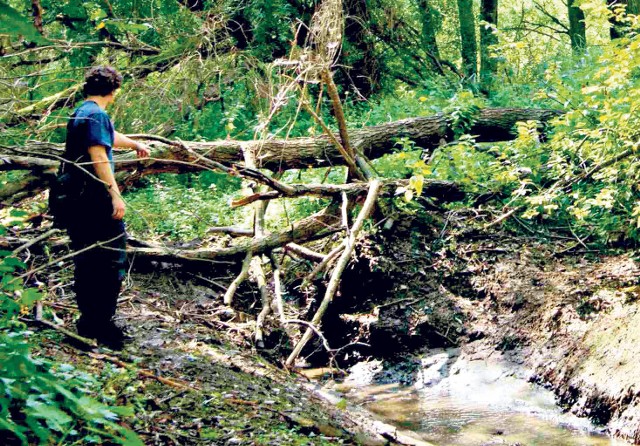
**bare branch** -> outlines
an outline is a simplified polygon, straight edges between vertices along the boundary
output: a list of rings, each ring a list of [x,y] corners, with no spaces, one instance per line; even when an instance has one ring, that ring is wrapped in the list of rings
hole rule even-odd
[[[311,322],[314,326],[319,326],[322,318],[331,301],[332,301],[339,284],[341,276],[349,261],[354,250],[356,238],[365,221],[369,216],[373,209],[379,193],[381,185],[380,180],[373,180],[370,184],[369,192],[361,210],[352,228],[349,236],[345,240],[345,248],[332,274],[323,299]],[[287,367],[291,366],[313,334],[313,330],[308,328],[301,339],[295,347],[285,363]]]

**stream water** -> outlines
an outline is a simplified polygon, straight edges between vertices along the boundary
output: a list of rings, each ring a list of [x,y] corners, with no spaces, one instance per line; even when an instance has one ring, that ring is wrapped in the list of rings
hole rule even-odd
[[[565,413],[557,406],[552,392],[527,381],[525,371],[517,366],[499,358],[478,360],[466,357],[456,349],[431,352],[419,360],[418,367],[411,370],[410,385],[401,385],[396,382],[407,382],[406,372],[383,370],[382,363],[378,361],[356,364],[342,383],[328,386],[378,415],[382,420],[405,431],[411,431],[416,437],[439,446],[478,446],[483,445],[556,446],[627,445],[628,443],[609,438],[587,420]]]

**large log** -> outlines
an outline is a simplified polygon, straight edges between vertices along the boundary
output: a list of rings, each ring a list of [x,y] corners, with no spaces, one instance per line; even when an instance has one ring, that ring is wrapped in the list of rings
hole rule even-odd
[[[243,162],[242,147],[254,150],[258,158],[258,165],[273,171],[344,164],[343,158],[325,134],[314,138],[272,139],[247,141],[225,140],[210,142],[183,142],[171,144],[165,138],[157,138],[151,160],[135,161],[131,154],[116,156],[118,169],[148,173],[202,170],[205,166],[197,161],[201,156],[227,165]],[[450,117],[444,114],[437,114],[432,116],[412,118],[356,129],[350,131],[352,145],[363,152],[368,159],[376,159],[395,150],[395,144],[401,138],[407,138],[415,142],[416,146],[427,150],[455,139],[456,132]],[[562,113],[556,110],[534,109],[484,109],[479,112],[468,133],[475,135],[478,142],[490,142],[510,140],[515,137],[514,128],[517,122],[530,120],[544,123]],[[51,156],[58,157],[62,156],[62,145],[49,143],[34,143],[22,148],[5,148],[0,151],[0,158],[5,155]],[[185,163],[180,165],[174,161]],[[138,135],[142,140],[144,135]]]

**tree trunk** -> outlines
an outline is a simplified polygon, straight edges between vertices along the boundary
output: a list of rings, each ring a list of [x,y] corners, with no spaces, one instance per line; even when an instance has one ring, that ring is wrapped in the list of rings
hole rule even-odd
[[[493,28],[498,26],[498,0],[481,0],[480,20],[490,25],[482,24],[480,30],[480,44],[481,48],[480,59],[480,80],[481,88],[487,95],[490,91],[490,88],[497,72],[497,62],[495,58],[491,57],[491,46],[497,44],[498,40]]]
[[[586,33],[585,14],[579,6],[577,0],[568,0],[569,32],[572,50],[577,54],[582,53],[586,45]]]
[[[40,0],[32,0],[31,2],[32,10],[32,14],[34,26],[40,34],[44,34],[43,25],[43,9],[41,5]]]
[[[477,75],[477,47],[475,27],[475,18],[473,12],[473,0],[457,0],[459,16],[461,46],[462,68],[463,73],[470,79],[475,79]]]
[[[424,50],[434,66],[435,69],[442,74],[444,74],[440,61],[441,60],[436,38],[437,28],[432,6],[429,0],[418,0],[418,6],[422,22],[422,43]]]
[[[120,171],[136,171],[138,176],[159,173],[198,171],[208,167],[197,161],[202,157],[228,165],[243,162],[243,147],[255,149],[259,166],[276,172],[290,169],[344,165],[344,159],[326,135],[310,138],[273,139],[249,141],[223,140],[212,142],[186,142],[174,143],[163,138],[146,135],[129,135],[135,138],[150,141],[162,141],[155,145],[150,159],[136,159],[132,152],[116,156],[116,163]],[[368,159],[374,159],[393,152],[398,138],[407,138],[415,142],[416,147],[428,150],[455,139],[456,129],[452,128],[450,118],[444,114],[437,114],[432,116],[406,119],[349,131],[351,143],[356,150],[361,150]],[[491,142],[511,140],[515,137],[514,128],[517,122],[530,120],[544,123],[562,113],[558,111],[545,109],[483,109],[478,114],[468,133],[476,136],[477,142]],[[46,158],[59,160],[63,153],[63,146],[59,144],[35,142],[26,147],[4,148],[0,150],[0,170],[26,170],[43,166]]]
[[[624,7],[626,14],[639,15],[640,13],[640,0],[607,0],[607,4],[613,11],[619,7]],[[612,40],[625,36],[628,32],[628,25],[622,21],[618,20],[614,14],[609,20],[610,24],[610,36]]]
[[[127,252],[143,259],[173,263],[180,263],[194,261],[211,261],[237,259],[246,256],[247,252],[257,255],[263,254],[292,242],[300,243],[325,237],[343,229],[339,215],[339,207],[336,201],[326,209],[318,213],[294,223],[288,229],[284,231],[250,239],[244,239],[229,247],[209,248],[203,248],[191,250],[174,250],[163,247],[128,247]]]

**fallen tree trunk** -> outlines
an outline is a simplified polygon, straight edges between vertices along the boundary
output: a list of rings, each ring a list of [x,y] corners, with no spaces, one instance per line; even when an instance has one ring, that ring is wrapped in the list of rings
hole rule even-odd
[[[220,248],[205,248],[190,250],[173,249],[169,247],[128,247],[127,252],[132,255],[149,260],[171,263],[179,263],[193,261],[204,261],[233,260],[245,255],[250,251],[255,255],[263,254],[292,242],[301,243],[325,237],[342,229],[340,217],[338,216],[338,204],[333,204],[318,213],[294,223],[290,229],[260,237],[242,240],[232,246]]]
[[[266,201],[279,198],[288,197],[290,198],[304,196],[329,197],[335,196],[345,193],[349,195],[356,193],[362,193],[368,189],[368,183],[349,183],[345,184],[299,184],[289,185],[292,190],[289,192],[271,191],[253,194],[236,200],[231,203],[232,207],[244,206],[251,203],[262,200]],[[426,179],[422,191],[422,196],[427,197],[436,198],[446,202],[461,201],[465,196],[465,192],[461,190],[457,184],[447,181]],[[409,186],[409,180],[390,180],[383,182],[382,187],[386,195],[393,195],[398,188],[405,188]]]
[[[250,149],[256,153],[259,167],[277,171],[297,168],[320,167],[334,165],[344,165],[344,159],[335,146],[326,135],[310,138],[272,139],[247,141],[227,140],[212,142],[174,142],[151,135],[130,135],[137,138],[156,141],[151,158],[147,160],[136,160],[132,154],[116,155],[117,169],[137,172],[142,174],[196,170],[207,168],[198,161],[201,156],[227,165],[243,162],[243,148]],[[369,159],[375,159],[394,151],[394,145],[399,138],[410,138],[419,148],[428,149],[455,140],[455,130],[452,126],[450,117],[444,114],[437,114],[432,116],[413,118],[351,130],[351,144]],[[531,120],[544,123],[562,113],[555,110],[533,109],[484,109],[479,112],[468,133],[475,135],[478,142],[489,142],[509,140],[515,138],[514,127],[517,122]],[[32,143],[24,147],[5,147],[0,154],[1,158],[13,156],[29,156],[37,158],[51,156],[55,158],[62,156],[62,145],[50,143]]]

